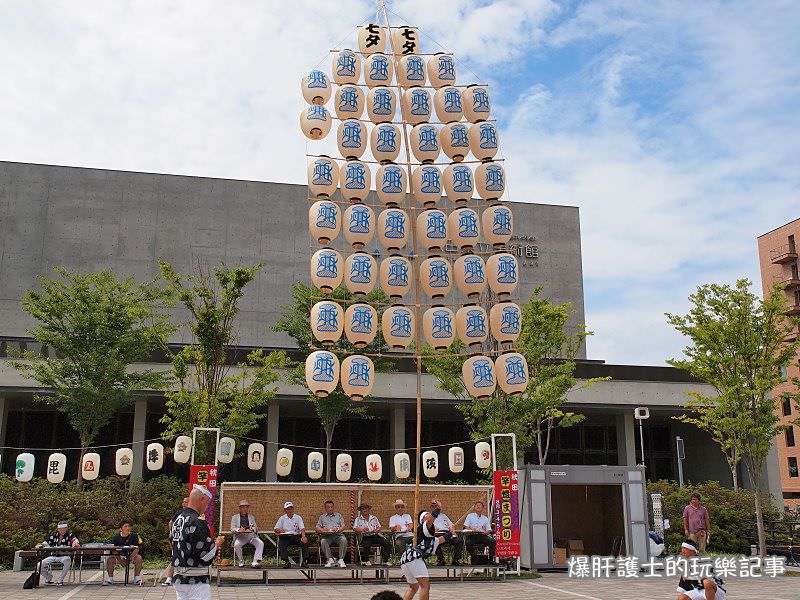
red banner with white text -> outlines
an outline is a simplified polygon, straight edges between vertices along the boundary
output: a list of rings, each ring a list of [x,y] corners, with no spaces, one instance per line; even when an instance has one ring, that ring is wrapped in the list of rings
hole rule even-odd
[[[211,492],[212,498],[208,508],[204,515],[199,515],[208,522],[213,537],[214,531],[214,523],[215,505],[217,489],[217,475],[218,467],[214,465],[190,465],[190,474],[189,491],[191,492],[195,484],[199,485],[206,488]]]

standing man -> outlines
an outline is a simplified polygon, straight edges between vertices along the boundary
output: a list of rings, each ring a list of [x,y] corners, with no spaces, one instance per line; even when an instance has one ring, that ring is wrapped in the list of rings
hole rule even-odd
[[[168,527],[170,548],[172,545],[171,533],[173,522],[174,524],[175,519],[188,505],[189,498],[185,497],[182,501],[180,509],[176,510],[169,522]],[[174,572],[174,567],[171,561],[166,570],[166,578],[164,582],[162,582],[162,586],[170,586],[172,583]]]
[[[332,567],[338,565],[340,567],[346,567],[344,559],[347,549],[347,537],[343,534],[344,528],[344,521],[342,515],[335,511],[335,506],[333,500],[327,500],[324,504],[324,508],[325,512],[320,516],[316,525],[315,530],[319,534],[320,546],[327,560],[325,567]],[[333,558],[331,548],[332,544],[338,545],[339,555],[338,562]]]
[[[119,563],[124,565],[133,564],[134,568],[134,572],[133,585],[142,585],[141,575],[142,567],[142,558],[139,552],[139,548],[141,541],[137,533],[132,530],[130,521],[124,520],[120,525],[120,531],[112,537],[112,545],[119,547],[129,547],[130,549],[120,551],[118,556],[109,556],[106,561],[107,575],[104,582],[106,584],[113,584],[113,577],[115,565]]]
[[[238,560],[238,567],[244,567],[243,550],[243,546],[249,544],[254,546],[255,550],[254,556],[251,566],[257,567],[263,556],[264,543],[258,536],[255,518],[249,514],[249,504],[247,500],[243,500],[239,502],[239,513],[232,516],[231,523],[231,531],[234,536],[233,546],[235,555]]]
[[[394,534],[394,543],[399,555],[403,553],[408,545],[413,543],[413,520],[409,514],[405,512],[405,505],[402,499],[397,499],[394,504],[395,514],[390,517],[389,524],[389,528]]]
[[[211,492],[196,483],[189,496],[188,505],[175,516],[171,530],[172,552],[172,563],[174,567],[173,583],[178,600],[211,600],[210,575],[210,566],[217,555],[224,540],[223,535],[212,540],[209,525],[200,515],[205,513],[212,499]]]
[[[489,550],[489,561],[493,563],[494,559],[496,542],[492,534],[492,529],[488,517],[483,515],[484,506],[481,501],[476,501],[473,507],[474,511],[466,516],[464,526],[464,530],[466,534],[466,547],[468,552],[472,555],[476,546],[488,546]]]
[[[290,564],[287,550],[291,547],[300,547],[301,555],[301,567],[307,567],[308,551],[308,541],[303,520],[300,516],[295,514],[293,503],[287,500],[284,504],[285,514],[280,517],[276,523],[274,528],[274,532],[279,535],[279,542],[278,547],[280,559],[284,561],[284,568],[289,568]]]
[[[435,520],[441,512],[441,502],[435,498],[430,504],[435,507],[431,512],[421,511],[419,515],[418,542],[417,546],[407,548],[401,556],[400,562],[402,571],[409,585],[409,589],[404,596],[404,600],[412,600],[415,596],[417,591],[420,591],[420,600],[429,600],[430,584],[430,578],[425,559],[434,554],[438,546],[453,536],[450,532],[436,533]]]
[[[362,503],[358,508],[360,514],[355,519],[353,525],[353,531],[358,534],[361,534],[360,549],[362,561],[362,565],[369,566],[372,564],[369,558],[371,550],[375,545],[380,547],[382,563],[388,563],[391,555],[391,546],[381,533],[381,525],[377,517],[370,513],[371,508],[370,504]]]
[[[71,557],[62,555],[58,552],[54,552],[42,560],[39,567],[39,572],[44,575],[45,584],[52,584],[52,578],[51,565],[58,563],[62,566],[60,575],[56,585],[63,586],[65,578],[71,567],[72,561]],[[35,548],[50,547],[78,547],[80,544],[78,539],[73,533],[68,530],[68,522],[62,521],[57,524],[57,531],[53,533],[43,542],[36,545]]]
[[[430,503],[431,514],[438,506],[439,511],[435,519],[434,524],[437,536],[441,536],[444,532],[451,534],[445,541],[439,544],[436,549],[437,566],[445,566],[443,551],[442,546],[446,544],[452,545],[454,549],[453,554],[452,566],[461,566],[461,558],[464,546],[464,541],[456,535],[455,526],[451,520],[442,510],[440,501],[435,500]]]
[[[696,543],[699,555],[705,555],[706,551],[706,546],[710,533],[710,518],[708,510],[700,504],[701,498],[699,494],[695,493],[691,496],[690,504],[686,506],[683,512],[683,517],[684,533],[688,538]]]

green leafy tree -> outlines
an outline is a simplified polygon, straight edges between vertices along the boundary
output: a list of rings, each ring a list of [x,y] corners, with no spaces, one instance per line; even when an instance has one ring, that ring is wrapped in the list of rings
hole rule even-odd
[[[227,359],[229,348],[235,340],[235,322],[246,286],[254,280],[263,265],[230,268],[223,263],[211,273],[198,268],[195,274],[179,275],[169,263],[160,261],[161,273],[191,317],[186,325],[196,341],[172,355],[173,373],[178,386],[166,390],[166,413],[160,421],[167,426],[162,436],[167,439],[189,432],[195,427],[214,427],[235,438],[247,436],[265,415],[262,409],[277,392],[276,384],[280,377],[279,369],[289,366],[290,361],[284,352],[265,353],[260,349],[251,352],[233,370]],[[213,459],[212,448],[199,442],[196,450],[206,459]]]
[[[304,360],[295,364],[289,375],[289,382],[306,387],[305,370],[305,358],[321,346],[312,335],[309,318],[313,305],[322,299],[321,292],[303,283],[296,283],[292,288],[293,304],[283,307],[283,314],[273,328],[277,332],[282,332],[294,339]],[[314,407],[325,432],[325,461],[326,481],[331,482],[331,447],[335,430],[341,419],[348,415],[370,418],[366,407],[350,400],[339,385],[332,393],[322,399],[310,394],[307,399]],[[379,353],[384,346],[380,330],[374,341],[362,349],[356,349],[344,336],[329,349],[336,351],[370,354]],[[339,301],[344,309],[357,302],[348,300],[352,294],[342,287],[325,297]],[[384,304],[389,300],[379,288],[366,296],[361,302]],[[390,358],[372,358],[376,372],[388,371],[394,363]]]
[[[474,439],[483,439],[494,433],[515,433],[519,446],[523,451],[536,446],[539,464],[545,464],[549,450],[552,431],[556,428],[572,426],[584,420],[584,416],[563,409],[567,392],[579,384],[575,378],[575,358],[589,332],[582,327],[576,332],[570,332],[567,322],[571,314],[570,304],[554,305],[549,299],[542,296],[542,287],[537,287],[530,300],[522,307],[522,333],[514,348],[525,356],[528,363],[530,380],[526,390],[522,394],[508,395],[499,389],[487,400],[473,401],[466,390],[461,373],[464,358],[460,356],[466,348],[457,340],[448,351],[449,355],[440,356],[426,348],[425,369],[436,377],[440,388],[461,400],[458,407],[462,412]],[[580,385],[587,386],[600,379],[590,379]],[[499,349],[494,343],[492,349]]]
[[[673,366],[684,370],[713,387],[718,396],[709,398],[695,393],[689,405],[697,416],[690,422],[709,432],[729,458],[729,465],[738,457],[742,460],[756,489],[761,480],[765,458],[776,436],[790,425],[781,423],[775,411],[775,402],[787,399],[798,402],[798,377],[786,378],[786,368],[795,360],[800,344],[798,340],[788,341],[788,335],[798,326],[798,320],[784,317],[786,299],[780,287],[776,285],[763,301],[750,291],[751,281],[741,278],[734,286],[711,284],[701,286],[689,298],[691,306],[689,313],[683,316],[667,314],[668,322],[689,339],[683,359],[667,361]],[[761,494],[755,491],[755,508],[761,556],[766,552]],[[774,397],[772,392],[787,381],[793,384]]]
[[[39,277],[39,289],[29,290],[22,300],[22,309],[38,323],[28,331],[37,341],[50,350],[49,356],[25,352],[13,365],[24,375],[51,391],[33,396],[35,400],[49,404],[68,415],[69,422],[79,435],[82,449],[81,461],[88,447],[95,443],[99,430],[122,408],[130,404],[136,391],[163,388],[168,378],[163,372],[148,369],[132,371],[128,368],[133,364],[147,361],[154,349],[163,346],[175,327],[170,322],[167,309],[173,305],[173,297],[170,291],[159,286],[157,278],[139,285],[130,277],[119,279],[113,272],[106,270],[86,275],[72,273],[57,267],[55,277]]]

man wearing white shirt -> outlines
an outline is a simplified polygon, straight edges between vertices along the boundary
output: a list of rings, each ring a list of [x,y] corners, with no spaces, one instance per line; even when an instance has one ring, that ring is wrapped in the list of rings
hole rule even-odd
[[[474,512],[467,515],[464,525],[464,530],[466,534],[466,547],[469,554],[474,555],[474,551],[477,546],[489,546],[489,561],[494,562],[495,547],[495,543],[490,522],[487,516],[483,515],[484,505],[480,500],[474,503]]]
[[[391,554],[391,546],[381,533],[381,527],[380,523],[376,517],[370,513],[371,506],[363,502],[358,508],[360,514],[354,519],[353,528],[354,532],[361,535],[360,548],[362,559],[362,564],[368,566],[372,565],[369,558],[372,547],[376,546],[380,546],[381,550],[381,560],[386,563]]]
[[[288,554],[289,547],[300,547],[301,553],[301,567],[307,567],[308,549],[308,540],[306,536],[304,523],[302,518],[294,513],[294,507],[292,501],[286,501],[284,505],[285,514],[280,517],[276,523],[274,528],[274,532],[279,535],[279,540],[278,547],[280,559],[284,561],[284,568],[290,568]]]
[[[445,564],[442,545],[447,544],[452,545],[454,549],[453,554],[452,566],[461,566],[460,560],[462,555],[464,545],[464,541],[456,535],[455,526],[449,517],[445,513],[440,512],[434,521],[434,527],[437,534],[447,532],[451,534],[451,537],[437,547],[436,551],[437,563],[438,566],[444,566]],[[431,502],[431,513],[437,507],[436,502]]]
[[[409,514],[405,512],[405,503],[400,499],[395,501],[394,506],[396,513],[390,517],[389,524],[389,528],[394,534],[394,543],[399,555],[404,552],[408,544],[413,544],[413,520]]]

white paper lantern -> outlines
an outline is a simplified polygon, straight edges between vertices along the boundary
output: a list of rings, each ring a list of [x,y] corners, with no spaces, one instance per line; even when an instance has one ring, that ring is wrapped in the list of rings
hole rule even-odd
[[[400,104],[402,113],[404,120],[413,125],[430,121],[432,107],[430,94],[425,88],[412,88],[402,92]]]
[[[498,294],[501,298],[510,294],[516,289],[518,282],[518,266],[516,258],[511,254],[506,252],[503,252],[492,255],[487,261],[487,276],[490,288],[494,293]]]
[[[411,473],[411,464],[409,454],[405,452],[401,452],[394,455],[394,465],[395,477],[399,479],[404,479],[410,477]]]
[[[455,84],[456,80],[456,70],[454,56],[442,53],[437,53],[428,61],[427,68],[428,78],[432,86],[437,88]]]
[[[460,162],[464,160],[469,153],[470,149],[469,130],[464,123],[454,122],[446,125],[439,131],[439,141],[443,152],[454,162]]]
[[[378,217],[378,223],[377,230],[379,241],[390,253],[398,252],[407,245],[410,232],[410,226],[408,216],[405,211],[398,208],[389,208],[381,212]]]
[[[382,290],[392,299],[397,299],[401,298],[411,290],[411,273],[412,273],[410,261],[406,258],[401,256],[391,256],[386,258],[381,262],[380,271],[380,280]]]
[[[29,482],[33,477],[35,462],[35,458],[33,454],[29,453],[21,453],[17,455],[15,466],[15,475],[17,480],[21,482]]]
[[[332,121],[329,111],[323,105],[310,105],[301,111],[300,116],[300,125],[303,132],[309,139],[316,140],[322,139],[330,132]]]
[[[374,382],[375,371],[374,366],[370,358],[362,355],[349,355],[342,361],[340,370],[341,380],[341,385],[344,393],[354,401],[361,401],[371,393]]]
[[[358,35],[359,49],[362,54],[368,55],[376,53],[385,53],[386,51],[388,37],[386,28],[378,24],[370,23],[370,24],[358,26]]]
[[[416,223],[418,240],[428,252],[438,253],[445,247],[448,238],[447,229],[447,217],[443,211],[435,209],[429,209],[418,214]]]
[[[352,203],[361,203],[369,195],[371,182],[371,172],[369,167],[365,163],[355,160],[349,160],[341,166],[340,177],[341,192],[343,197]]]
[[[370,136],[370,146],[373,157],[379,162],[383,163],[395,161],[399,157],[401,136],[397,126],[390,123],[381,123],[372,129]]]
[[[155,471],[159,470],[163,467],[164,459],[164,446],[156,442],[152,442],[146,447],[145,462],[148,470]]]
[[[477,212],[469,208],[459,208],[451,212],[447,220],[448,237],[453,243],[463,251],[472,251],[473,247],[479,242],[479,221]]]
[[[476,355],[466,360],[462,367],[462,375],[465,387],[470,395],[480,400],[490,397],[496,389],[496,380],[493,361],[488,357],[480,355]]]
[[[365,245],[371,242],[375,234],[375,217],[372,208],[363,204],[355,204],[350,206],[345,210],[343,224],[343,234],[345,239],[354,249],[359,250],[363,249]]]
[[[491,104],[488,89],[484,86],[474,85],[470,85],[462,91],[462,99],[463,113],[466,119],[472,123],[476,123],[480,121],[485,121],[489,118],[491,111]]]
[[[345,262],[345,284],[347,288],[356,298],[360,298],[370,293],[374,288],[378,279],[377,263],[372,256],[364,252],[358,252],[349,255]]]
[[[378,454],[369,454],[366,458],[366,466],[367,476],[369,481],[379,481],[382,477],[382,457]]]
[[[389,206],[393,206],[402,205],[405,199],[407,191],[407,178],[405,170],[397,164],[391,163],[380,166],[376,174],[376,192],[379,199],[385,204]]]
[[[419,268],[419,282],[424,292],[433,300],[444,298],[452,290],[452,273],[451,266],[448,260],[437,256],[431,257],[422,262]]]
[[[365,98],[361,88],[356,85],[339,86],[334,96],[334,109],[337,116],[340,120],[353,119],[360,119],[363,113],[365,102]]]
[[[478,195],[483,199],[490,201],[496,200],[502,197],[506,188],[506,181],[505,172],[503,166],[498,163],[492,161],[488,161],[480,164],[475,171],[475,185]]]
[[[482,258],[477,255],[470,254],[464,255],[455,260],[453,267],[455,281],[458,288],[468,299],[473,300],[477,299],[487,286],[487,282],[485,272],[485,264]]]
[[[134,457],[132,448],[119,448],[115,454],[115,469],[116,475],[123,477],[127,477],[131,475],[132,471]]]
[[[341,306],[336,302],[326,300],[315,303],[312,307],[309,318],[311,331],[315,338],[325,346],[330,346],[339,340],[343,332],[344,320],[344,312]]]
[[[48,482],[56,484],[62,482],[65,474],[66,460],[66,456],[62,453],[53,453],[49,455],[47,462],[47,478]]]
[[[522,315],[520,307],[516,304],[511,302],[494,303],[490,310],[490,317],[491,331],[494,338],[501,343],[513,342],[517,340],[521,332]]]
[[[257,471],[261,470],[263,467],[265,455],[265,448],[264,444],[256,442],[248,444],[247,455],[247,465],[250,470]]]
[[[325,351],[315,351],[307,357],[305,365],[306,385],[313,394],[318,397],[326,397],[335,390],[339,380],[339,361],[335,354]]]
[[[448,456],[449,468],[452,473],[460,473],[463,471],[465,463],[465,456],[463,448],[455,446],[457,447],[451,447],[448,452]]]
[[[396,28],[392,29],[392,34],[391,41],[393,54],[398,55],[407,55],[419,53],[419,33],[417,27],[405,26],[401,26]]]
[[[443,185],[446,194],[451,201],[460,205],[466,204],[472,198],[474,187],[474,183],[472,170],[466,164],[452,163],[443,171]]]
[[[412,192],[417,203],[427,207],[433,207],[440,201],[442,193],[441,173],[438,167],[433,165],[421,165],[416,167],[412,172]]]
[[[430,479],[438,477],[439,467],[438,453],[433,450],[426,450],[422,456],[422,464],[424,476]]]
[[[321,200],[312,204],[309,208],[309,232],[312,238],[321,244],[327,244],[338,236],[341,225],[340,211],[336,203],[326,200]]]
[[[226,436],[219,439],[217,458],[218,462],[225,464],[231,463],[234,457],[235,451],[235,439]]]
[[[283,477],[290,475],[293,461],[293,450],[286,448],[280,448],[277,453],[276,458],[276,475]]]
[[[332,77],[334,82],[340,85],[347,84],[358,84],[360,75],[361,60],[358,54],[349,49],[344,49],[332,54]]]
[[[364,62],[364,82],[368,87],[385,86],[391,85],[393,74],[393,62],[387,55],[380,53],[374,53],[367,57]]]
[[[403,306],[393,306],[386,309],[381,316],[381,323],[383,336],[386,342],[394,349],[407,349],[413,341],[415,332],[415,322],[414,313],[409,309]]]
[[[301,81],[301,90],[305,101],[310,104],[319,105],[327,103],[331,96],[331,84],[327,76],[323,71],[315,69],[306,74]]]
[[[192,442],[192,438],[185,435],[181,435],[176,438],[173,449],[173,459],[176,463],[185,464],[189,462],[191,458]]]
[[[491,467],[492,454],[491,453],[491,447],[489,443],[484,441],[482,441],[475,444],[475,458],[478,469],[487,469]]]
[[[509,207],[499,204],[490,207],[484,210],[481,217],[482,228],[484,239],[496,249],[501,247],[509,242],[513,233],[513,213]]]
[[[352,458],[350,454],[344,453],[337,454],[336,463],[336,477],[338,481],[344,482],[349,481],[352,473]]]
[[[351,304],[345,312],[345,333],[348,340],[357,348],[362,348],[369,344],[375,339],[378,328],[378,320],[377,311],[371,306],[367,304]]]
[[[324,475],[324,457],[322,453],[317,451],[313,451],[308,454],[307,461],[307,465],[308,477],[313,480],[318,480]]]
[[[424,86],[426,81],[426,66],[423,58],[412,54],[408,54],[400,58],[397,62],[397,77],[398,85],[403,88],[410,88],[414,86]]]
[[[480,160],[490,160],[497,154],[499,145],[499,136],[497,128],[494,123],[486,122],[480,122],[469,127],[468,137],[469,143],[469,147],[475,157]]]
[[[311,260],[311,282],[324,293],[331,293],[342,284],[343,276],[343,270],[342,257],[337,251],[327,248],[323,248],[313,254]]]
[[[393,89],[385,87],[375,87],[368,92],[366,105],[368,118],[374,123],[384,123],[392,121],[397,111],[397,97]]]
[[[413,127],[409,137],[409,141],[412,153],[416,160],[422,163],[429,163],[435,161],[438,157],[441,149],[440,147],[439,132],[435,126],[428,123],[421,123]]]
[[[527,388],[529,380],[529,374],[527,361],[522,354],[513,352],[499,355],[495,362],[495,371],[499,387],[508,394],[518,394],[524,392]]]
[[[451,86],[438,88],[434,96],[434,105],[437,117],[443,123],[448,123],[461,120],[463,115],[462,100],[458,88]]]
[[[436,350],[443,350],[448,348],[453,342],[455,338],[455,318],[452,311],[448,308],[443,306],[436,306],[427,309],[423,315],[423,330],[427,343]]]
[[[467,346],[471,347],[480,346],[488,337],[489,329],[488,318],[486,312],[482,307],[474,305],[461,307],[456,314],[455,319],[458,336]]]
[[[98,478],[100,467],[100,454],[93,452],[88,452],[83,457],[81,465],[81,475],[83,480],[92,481]],[[163,452],[162,454],[162,462],[163,460]],[[147,462],[147,457],[144,458]]]
[[[353,119],[341,121],[337,129],[337,145],[342,156],[348,160],[355,160],[362,157],[368,146],[368,137],[365,125],[360,121]]]
[[[326,156],[322,156],[316,158],[310,162],[307,168],[307,179],[310,194],[314,197],[327,198],[334,194],[338,188],[339,168],[336,161]]]

